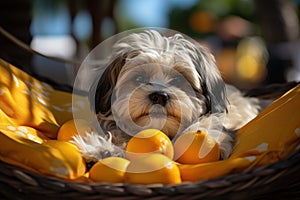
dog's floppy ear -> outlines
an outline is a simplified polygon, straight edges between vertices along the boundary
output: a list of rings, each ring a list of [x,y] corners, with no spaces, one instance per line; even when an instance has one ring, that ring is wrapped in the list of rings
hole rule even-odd
[[[208,111],[212,112],[213,113],[225,112],[227,110],[226,106],[227,104],[225,88],[225,84],[217,67],[215,63],[215,60],[213,55],[207,50],[202,47],[199,47],[197,51],[198,51],[198,59],[196,66],[198,72],[201,78],[203,92],[208,101],[208,108],[207,106]]]
[[[91,104],[95,106],[92,108],[97,114],[100,113],[106,116],[108,116],[111,112],[111,99],[113,92],[114,88],[116,85],[119,74],[123,66],[125,65],[127,58],[131,58],[136,56],[137,52],[133,51],[131,52],[125,53],[120,56],[116,56],[108,65],[102,75],[99,81],[94,83],[95,84],[91,87],[95,94],[96,95],[92,96],[93,92],[89,92],[91,96],[89,96]]]
[[[120,56],[113,60],[106,68],[101,77],[99,81],[95,83],[92,87],[96,87],[96,91],[95,96],[90,96],[90,100],[91,104],[94,104],[94,109],[95,113],[109,114],[109,113],[111,106],[111,98],[113,91],[114,88],[116,84],[118,76],[122,68],[126,61],[126,56]]]
[[[201,88],[206,99],[207,108],[207,112],[218,113],[226,111],[226,107],[227,103],[225,89],[225,83],[224,83],[219,70],[216,66],[214,56],[206,48],[202,46],[197,42],[190,39],[184,38],[181,34],[176,34],[172,39],[176,41],[175,44],[181,48],[179,50],[183,49],[188,54],[196,69],[199,76],[200,81],[201,85]]]

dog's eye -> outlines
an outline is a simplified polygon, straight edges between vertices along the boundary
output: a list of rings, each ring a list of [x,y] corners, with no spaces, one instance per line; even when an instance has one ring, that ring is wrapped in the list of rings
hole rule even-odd
[[[147,81],[145,76],[140,74],[138,76],[137,74],[134,78],[134,81],[137,83],[146,83],[146,81]]]
[[[174,77],[169,83],[172,85],[179,85],[183,84],[187,81],[184,76],[181,75],[178,75],[174,76]]]

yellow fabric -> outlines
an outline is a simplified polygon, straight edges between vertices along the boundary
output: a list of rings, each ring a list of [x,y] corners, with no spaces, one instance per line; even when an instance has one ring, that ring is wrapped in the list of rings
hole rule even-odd
[[[29,169],[33,171],[68,179],[76,178],[84,173],[85,167],[83,160],[78,150],[74,145],[70,146],[70,143],[58,141],[54,140],[55,148],[51,139],[56,139],[57,132],[60,126],[66,121],[72,119],[72,95],[68,93],[55,90],[49,85],[39,81],[15,67],[0,59],[0,160]],[[81,98],[82,109],[88,108],[88,100]],[[62,146],[66,149],[63,151],[58,149],[57,146]],[[68,152],[71,148],[72,153]]]
[[[56,90],[46,83],[41,82],[2,60],[0,62],[0,160],[37,172],[63,178],[81,180],[85,169],[81,159],[78,157],[79,152],[74,149],[74,159],[67,158],[73,153],[72,147],[62,143],[49,145],[49,141],[56,139],[58,129],[65,122],[72,119],[72,98],[72,94]],[[299,85],[274,102],[254,119],[238,131],[237,141],[234,147],[234,152],[228,160],[214,162],[195,165],[179,165],[184,181],[198,181],[216,177],[235,172],[241,172],[256,167],[272,163],[284,158],[291,153],[299,142],[300,132],[300,85]],[[79,106],[75,111],[80,113],[89,107],[87,99],[78,96],[76,100]],[[61,147],[69,148],[68,153],[62,153]]]
[[[231,158],[254,156],[255,159],[251,166],[255,166],[255,167],[264,165],[278,161],[289,155],[295,148],[299,142],[300,134],[300,84],[289,91],[270,105],[264,110],[254,119],[238,131],[237,141]]]

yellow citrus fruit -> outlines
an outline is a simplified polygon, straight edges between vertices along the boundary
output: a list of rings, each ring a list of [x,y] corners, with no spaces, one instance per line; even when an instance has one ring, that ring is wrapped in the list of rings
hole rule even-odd
[[[185,133],[177,138],[177,139],[174,144],[174,157],[176,161],[182,164],[196,164],[216,161],[220,159],[220,152],[218,143],[216,142],[214,138],[209,135],[205,132],[199,130],[197,131],[192,131]]]
[[[124,158],[118,157],[107,157],[103,159],[94,164],[92,168],[90,169],[89,174],[89,178],[94,181],[98,182],[121,183],[124,182],[124,175],[127,167],[130,161]]]
[[[153,184],[157,183],[166,184],[174,184],[181,183],[180,171],[176,163],[166,156],[158,153],[148,154],[149,155],[140,156],[130,162],[127,168],[125,175],[125,182],[133,184]]]
[[[69,141],[73,139],[73,136],[75,136],[79,134],[83,136],[87,133],[85,132],[90,132],[95,131],[95,128],[90,125],[86,120],[82,119],[73,119],[66,122],[59,128],[57,136],[57,140],[65,141]]]
[[[160,153],[165,155],[171,159],[173,159],[174,153],[174,151],[172,143],[168,136],[161,131],[156,129],[147,129],[139,132],[133,137],[128,141],[126,148],[126,158],[130,160],[134,159],[139,156],[151,153]]]

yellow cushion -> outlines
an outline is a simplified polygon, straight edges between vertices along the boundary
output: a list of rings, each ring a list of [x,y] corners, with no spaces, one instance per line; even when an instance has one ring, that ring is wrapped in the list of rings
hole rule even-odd
[[[55,90],[48,84],[41,82],[8,63],[0,59],[0,144],[0,160],[26,168],[33,171],[68,179],[73,179],[85,174],[85,165],[77,147],[69,143],[55,140],[59,127],[65,122],[72,118],[72,94]],[[89,108],[87,99],[78,97],[77,100],[81,100],[82,109]],[[65,150],[61,151],[58,147],[63,146]],[[72,150],[73,153],[68,153],[68,150]]]
[[[251,165],[260,166],[278,161],[289,155],[295,148],[298,145],[300,137],[300,84],[289,91],[280,98],[275,101],[258,115],[258,116],[238,131],[237,141],[231,158],[250,156],[255,156],[255,159]]]

